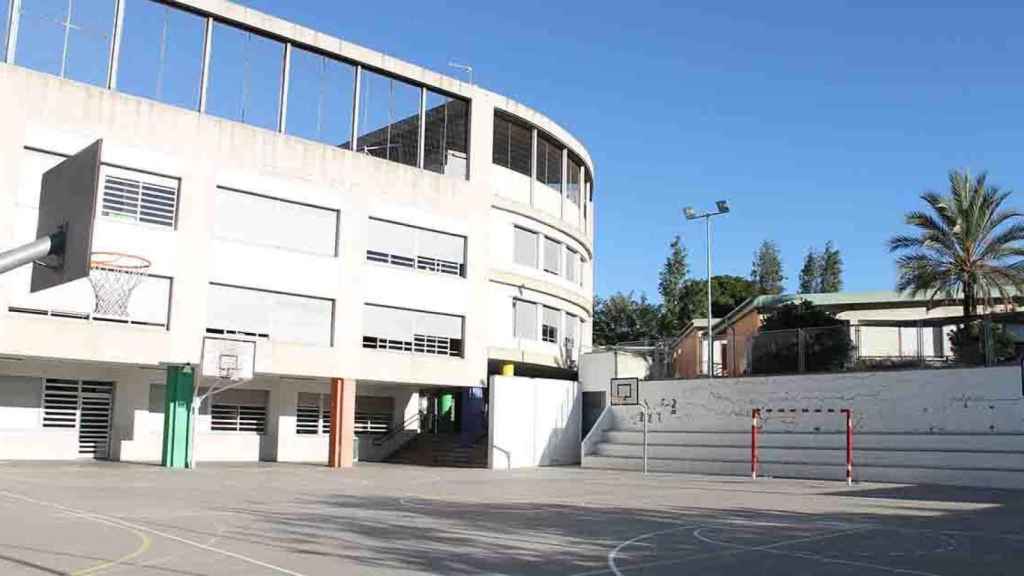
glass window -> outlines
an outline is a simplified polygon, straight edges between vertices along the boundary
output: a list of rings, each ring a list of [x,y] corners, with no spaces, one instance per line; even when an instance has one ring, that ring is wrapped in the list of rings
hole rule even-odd
[[[514,331],[517,338],[536,340],[538,336],[537,332],[538,316],[538,305],[530,302],[514,299],[515,322]]]
[[[277,130],[284,48],[283,44],[265,37],[218,22],[214,24],[207,98],[207,113],[272,130]]]
[[[0,0],[0,62],[5,61],[6,57],[7,39],[9,20],[9,2]]]
[[[538,268],[538,234],[522,228],[514,227],[514,258],[516,263],[534,268]]]
[[[22,0],[16,54],[16,64],[63,77],[99,86],[106,86],[110,49],[114,20],[114,0]]]
[[[118,89],[127,93],[156,100],[184,108],[198,109],[200,91],[205,30],[205,19],[197,15],[149,0],[127,0],[124,10],[124,26],[119,56],[118,77]]]
[[[275,341],[331,346],[333,337],[334,301],[324,298],[286,294],[255,289],[214,284],[209,284],[207,319],[208,333],[241,334],[266,338]]]
[[[579,206],[581,190],[581,162],[573,153],[568,153],[567,178],[567,182],[566,193],[569,201],[578,206]]]
[[[363,315],[363,348],[448,356],[461,356],[463,343],[463,317],[452,315],[411,310],[370,304],[365,304]]]
[[[562,178],[562,147],[551,139],[543,135],[539,135],[537,145],[537,179],[541,182],[555,189],[560,191]]]
[[[353,99],[355,68],[349,64],[293,46],[289,69],[288,102],[286,129],[287,133],[334,146],[347,146],[351,139]]]
[[[412,166],[418,166],[418,155],[420,96],[420,88],[393,78],[364,69],[361,81],[359,131],[357,150],[376,157]]]
[[[545,306],[543,310],[542,340],[551,343],[558,343],[559,326],[561,325],[561,312],[557,309]]]
[[[565,276],[568,281],[575,283],[578,281],[579,260],[580,260],[578,253],[572,249],[567,247],[566,256],[566,272]]]
[[[561,273],[562,245],[558,241],[545,237],[544,248],[544,271],[557,275]]]
[[[425,116],[425,152],[424,167],[428,170],[454,177],[465,179],[468,173],[468,137],[469,109],[467,101],[438,94],[427,90],[427,108]]]
[[[282,199],[218,187],[215,194],[215,211],[213,219],[213,231],[215,237],[244,243],[331,257],[336,256],[339,213],[333,209],[303,204]]]
[[[578,342],[579,325],[579,321],[578,317],[570,313],[565,313],[565,333],[566,347],[570,350],[574,350]]]
[[[496,111],[494,119],[494,124],[492,162],[512,170],[531,177],[532,165],[532,128],[524,124],[517,122],[506,115]]]
[[[369,225],[367,260],[391,265],[459,276],[464,276],[466,237],[411,226],[403,224],[370,218]]]

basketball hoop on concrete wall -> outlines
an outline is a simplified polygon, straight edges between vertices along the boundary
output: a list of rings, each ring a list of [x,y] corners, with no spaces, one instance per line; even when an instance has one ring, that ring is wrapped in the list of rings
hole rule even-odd
[[[95,295],[94,314],[126,318],[129,314],[128,307],[132,293],[148,276],[151,262],[143,257],[113,252],[94,252],[91,254],[89,279]]]

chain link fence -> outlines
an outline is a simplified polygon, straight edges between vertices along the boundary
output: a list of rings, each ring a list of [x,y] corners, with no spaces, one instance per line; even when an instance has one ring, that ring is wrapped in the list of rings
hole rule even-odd
[[[930,368],[993,365],[1015,362],[1024,348],[1024,318],[1013,317],[999,318],[948,318],[917,321],[864,321],[858,324],[761,332],[749,338],[745,350],[736,350],[734,354],[746,356],[733,360],[740,369],[737,375],[785,374],[909,368]]]

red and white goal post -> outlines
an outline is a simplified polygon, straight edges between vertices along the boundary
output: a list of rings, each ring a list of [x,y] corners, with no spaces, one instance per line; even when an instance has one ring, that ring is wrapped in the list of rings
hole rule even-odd
[[[761,409],[756,408],[751,411],[751,479],[757,479],[760,469],[759,434],[763,423]],[[844,418],[845,440],[846,478],[848,485],[852,485],[853,477],[853,410],[848,408],[839,409],[840,415]]]

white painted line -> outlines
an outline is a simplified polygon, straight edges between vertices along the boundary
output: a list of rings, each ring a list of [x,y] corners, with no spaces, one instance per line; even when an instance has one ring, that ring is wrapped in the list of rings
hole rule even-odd
[[[0,489],[0,494],[8,497],[43,506],[49,507],[76,515],[145,532],[211,552],[233,558],[258,566],[291,576],[306,576],[306,575],[265,562],[237,553],[211,546],[137,524],[132,523],[112,517],[72,508],[51,502],[39,500]]]
[[[700,527],[692,533],[698,539],[707,543],[729,547],[741,551],[756,551],[814,560],[826,563],[833,563],[875,569],[900,574],[907,574],[919,576],[940,576],[934,573],[908,569],[897,568],[891,566],[826,557],[810,553],[780,550],[774,549],[785,544],[793,544],[802,541],[799,540],[759,547],[750,547],[732,543],[715,540],[702,535]],[[864,530],[856,530],[850,532],[859,532]],[[810,539],[802,539],[806,541]]]
[[[683,526],[677,526],[673,528],[650,532],[633,538],[621,543],[616,547],[610,551],[607,557],[607,563],[610,571],[617,576],[624,576],[618,568],[616,564],[616,557],[621,550],[633,544],[645,539],[655,536],[687,529],[698,527],[700,525],[685,525]]]

